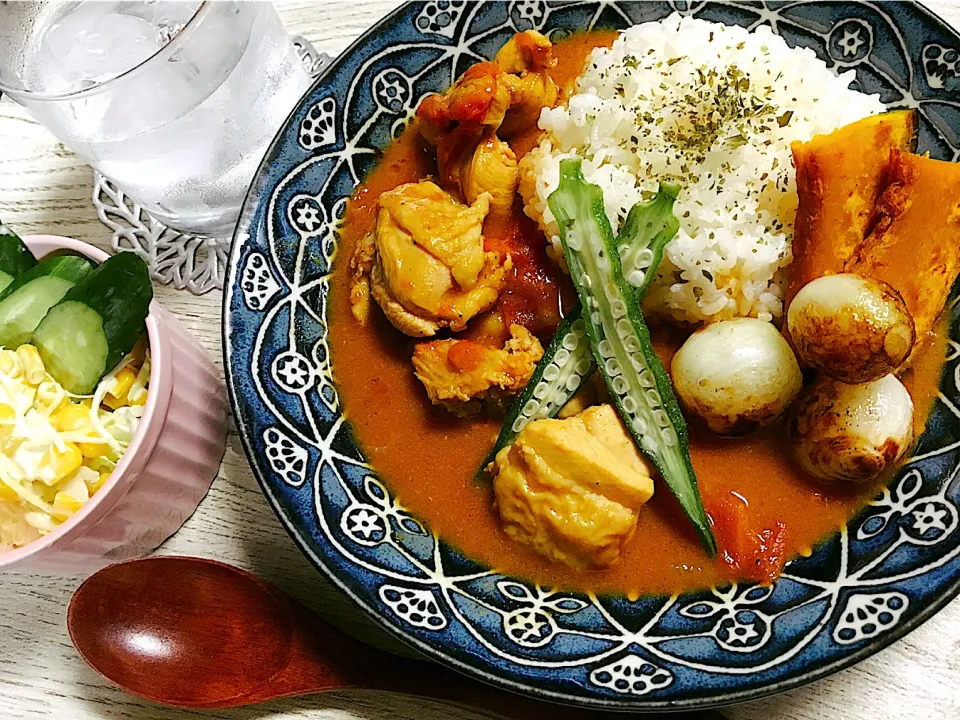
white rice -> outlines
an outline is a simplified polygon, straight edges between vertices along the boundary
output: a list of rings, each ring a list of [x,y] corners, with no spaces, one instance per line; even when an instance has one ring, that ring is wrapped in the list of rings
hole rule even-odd
[[[661,179],[679,182],[682,188],[674,209],[682,228],[667,247],[657,280],[647,293],[645,310],[693,324],[747,315],[773,321],[782,311],[778,272],[792,261],[790,248],[797,197],[790,145],[885,110],[878,98],[849,89],[855,73],[834,74],[809,49],[791,48],[765,26],[751,32],[736,26],[727,26],[674,15],[663,21],[642,24],[625,30],[611,48],[594,50],[567,106],[542,111],[540,126],[546,132],[541,144],[527,155],[521,165],[521,189],[527,214],[539,222],[551,240],[555,254],[563,255],[555,221],[545,201],[557,185],[560,159],[581,156],[585,177],[603,188],[607,215],[616,231],[634,203],[651,197]]]

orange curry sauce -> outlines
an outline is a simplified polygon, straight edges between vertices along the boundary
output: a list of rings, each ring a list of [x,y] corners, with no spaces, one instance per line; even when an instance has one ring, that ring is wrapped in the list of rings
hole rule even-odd
[[[403,183],[416,181],[437,172],[432,156],[424,149],[414,126],[385,151],[381,163],[356,190],[347,210],[333,285],[329,319],[332,358],[344,412],[364,453],[403,505],[464,554],[502,572],[528,578],[547,585],[635,596],[678,592],[720,584],[735,579],[772,577],[787,558],[803,553],[836,530],[878,491],[879,482],[849,492],[833,491],[803,476],[790,459],[781,424],[744,439],[723,439],[691,426],[691,456],[706,507],[713,520],[721,551],[715,560],[708,559],[668,489],[657,478],[654,498],[641,510],[638,528],[617,565],[603,570],[578,571],[550,562],[508,538],[500,529],[489,486],[472,478],[497,437],[501,419],[462,420],[431,406],[410,362],[414,340],[397,332],[377,310],[367,328],[356,323],[349,308],[350,258],[357,241],[374,226],[378,195]],[[484,227],[488,244],[512,249],[518,269],[500,302],[501,313],[528,326],[546,342],[558,317],[558,294],[570,293],[569,282],[559,277],[544,256],[544,236],[523,216],[518,203],[512,221]],[[920,432],[934,400],[945,353],[945,339],[941,333],[926,339],[904,381],[916,402],[916,429]],[[568,90],[592,48],[613,43],[615,32],[595,32],[560,41],[554,48],[560,64],[552,73],[559,86]],[[653,328],[658,350],[668,369],[670,356],[684,338],[675,331]],[[536,144],[536,134],[510,143],[520,156]]]

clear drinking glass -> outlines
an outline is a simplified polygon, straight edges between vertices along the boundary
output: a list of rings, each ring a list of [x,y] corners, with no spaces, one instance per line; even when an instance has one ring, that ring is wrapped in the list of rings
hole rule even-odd
[[[214,235],[231,232],[248,187],[267,146],[292,108],[310,85],[310,79],[274,9],[269,3],[220,1],[199,2],[0,2],[0,89],[21,104],[65,144],[166,225],[195,234]]]

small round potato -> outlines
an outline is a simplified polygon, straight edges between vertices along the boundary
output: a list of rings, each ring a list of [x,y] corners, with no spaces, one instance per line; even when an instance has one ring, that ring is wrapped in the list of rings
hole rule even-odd
[[[888,374],[882,378],[868,383],[853,385],[843,383],[822,375],[804,390],[791,409],[788,428],[796,459],[804,470],[820,479],[840,484],[864,482],[881,474],[893,466],[908,449],[913,437],[913,403],[908,391],[894,375]]]
[[[901,296],[895,289],[883,282],[853,274],[837,274],[820,277],[806,284],[793,299],[787,312],[787,329],[801,363],[843,382],[853,384],[876,380],[897,369],[909,356],[915,341],[914,322]]]
[[[711,324],[692,334],[672,359],[672,380],[679,399],[687,411],[701,417],[709,429],[721,435],[742,435],[774,422],[782,413],[801,389],[802,376],[794,354],[788,344],[772,324],[758,319],[742,318]]]

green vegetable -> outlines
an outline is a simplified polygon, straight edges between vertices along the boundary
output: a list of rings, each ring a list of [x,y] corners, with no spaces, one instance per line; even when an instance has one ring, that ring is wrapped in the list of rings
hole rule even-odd
[[[0,293],[14,281],[14,277],[6,272],[0,271]]]
[[[506,415],[495,446],[477,473],[479,477],[499,451],[513,442],[517,435],[530,421],[555,417],[559,411],[575,394],[596,369],[586,336],[585,325],[581,318],[580,305],[565,316],[534,372],[529,382]]]
[[[47,258],[13,280],[0,295],[0,347],[14,348],[29,341],[33,332],[52,306],[59,302],[69,290],[93,273],[93,265],[88,259],[78,256],[58,256]]]
[[[656,276],[666,244],[676,235],[681,223],[672,212],[680,187],[670,184],[661,184],[655,198],[647,203],[637,203],[631,209],[616,241],[623,276],[629,285],[633,286],[636,297],[640,299]]]
[[[582,306],[588,340],[596,361],[603,375],[615,406],[638,447],[655,465],[695,528],[706,551],[712,556],[716,553],[716,545],[699,493],[689,454],[686,427],[666,372],[653,349],[634,287],[624,279],[619,251],[604,209],[602,189],[585,181],[578,159],[567,159],[560,163],[560,185],[547,201],[559,225],[566,260]]]
[[[104,261],[82,282],[69,291],[58,305],[52,308],[36,329],[33,340],[50,374],[71,393],[90,394],[104,375],[115,366],[132,348],[143,331],[153,293],[148,269],[144,261],[134,253],[122,252]]]
[[[37,261],[18,235],[0,222],[0,272],[12,279],[26,272],[37,265]]]
[[[52,308],[33,334],[33,343],[37,347],[48,373],[68,391],[77,394],[89,394],[96,387],[106,370],[113,366],[108,365],[109,346],[103,327],[101,316],[89,306],[77,301],[64,301]]]
[[[478,472],[480,476],[500,450],[512,443],[523,427],[533,420],[554,417],[575,394],[596,369],[581,317],[581,310],[579,305],[564,318],[525,389],[510,408],[493,449]],[[662,185],[656,197],[648,203],[638,203],[632,208],[616,241],[621,261],[633,283],[637,299],[641,298],[654,278],[662,258],[664,247],[674,236],[679,228],[679,222],[673,214],[673,206],[679,190],[675,185]]]

